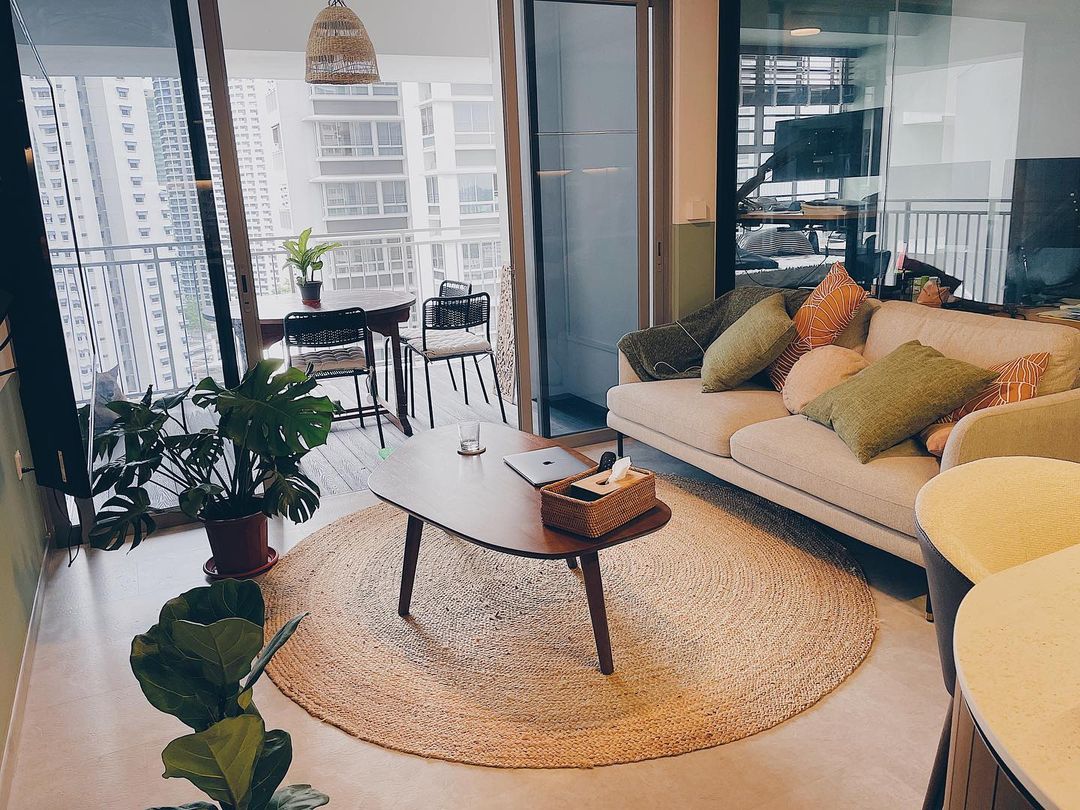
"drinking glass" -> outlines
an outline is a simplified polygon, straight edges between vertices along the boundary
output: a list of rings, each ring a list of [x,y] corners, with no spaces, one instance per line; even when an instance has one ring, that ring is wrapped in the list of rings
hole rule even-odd
[[[475,454],[481,451],[480,438],[480,421],[467,421],[458,423],[459,447],[460,452],[464,454]]]

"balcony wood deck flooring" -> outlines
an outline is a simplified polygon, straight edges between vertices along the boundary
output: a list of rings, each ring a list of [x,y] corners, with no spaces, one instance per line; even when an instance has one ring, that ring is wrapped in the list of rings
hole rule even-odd
[[[301,466],[319,485],[323,495],[327,496],[366,490],[368,476],[380,460],[378,432],[373,418],[367,418],[362,429],[358,420],[348,420],[334,423],[327,444],[307,454]],[[455,391],[445,362],[432,363],[430,368],[436,427],[451,425],[469,419],[493,422],[502,421],[494,390],[490,361],[482,361],[480,365],[490,401],[486,403],[477,381],[475,365],[467,359],[469,405],[465,404],[462,391],[460,361],[455,361],[454,372],[459,388]],[[430,429],[422,366],[418,362],[416,370],[416,417],[410,419],[416,434]],[[355,407],[355,394],[351,378],[325,380],[321,387],[326,394],[346,407]],[[383,426],[386,448],[400,447],[407,439],[396,427],[384,420]],[[507,420],[516,427],[516,406],[506,401]],[[381,391],[383,384],[381,367],[378,382]]]

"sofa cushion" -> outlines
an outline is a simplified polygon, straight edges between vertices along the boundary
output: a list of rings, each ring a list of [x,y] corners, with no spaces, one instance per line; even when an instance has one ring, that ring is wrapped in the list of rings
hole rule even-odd
[[[860,306],[867,297],[867,292],[851,279],[842,263],[836,263],[826,276],[811,293],[793,317],[797,332],[797,337],[780,356],[770,370],[770,378],[776,390],[782,390],[787,375],[794,363],[804,354],[815,348],[832,344],[850,324]]]
[[[746,382],[771,365],[790,343],[796,334],[794,323],[786,312],[784,298],[781,294],[776,294],[754,305],[728,329],[721,333],[706,350],[701,370],[702,392],[711,393],[731,390]]]
[[[996,376],[993,372],[966,362],[945,357],[935,349],[911,340],[841,384],[824,392],[803,408],[803,414],[817,422],[833,428],[864,464],[884,450],[914,435],[937,419],[965,402],[991,382]]]
[[[729,441],[732,434],[748,425],[789,415],[780,394],[774,390],[750,384],[728,391],[716,393],[702,393],[700,378],[635,383],[617,386],[609,390],[607,400],[609,409],[622,418],[635,422],[677,440],[712,454],[727,457],[731,455]]]
[[[887,301],[880,306],[871,318],[864,354],[867,360],[874,362],[910,340],[917,340],[936,349],[946,356],[986,368],[1010,361],[1022,355],[1049,351],[1051,358],[1038,386],[1038,396],[1069,390],[1076,385],[1080,361],[1080,331],[1069,326],[939,309],[901,301]]]
[[[787,377],[782,394],[783,401],[790,412],[794,414],[801,414],[806,405],[828,390],[844,382],[867,367],[868,363],[860,353],[850,349],[830,345],[814,349],[801,357],[792,368]]]
[[[801,416],[788,417],[742,428],[730,438],[732,458],[755,471],[842,508],[914,537],[914,502],[919,489],[939,472],[939,461],[922,450],[915,441],[908,440],[885,451],[866,464],[861,464],[834,432]]]

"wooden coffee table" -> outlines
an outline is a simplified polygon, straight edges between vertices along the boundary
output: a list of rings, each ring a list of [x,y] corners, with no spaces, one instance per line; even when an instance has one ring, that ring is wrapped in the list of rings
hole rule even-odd
[[[443,427],[412,437],[371,474],[368,485],[376,496],[408,513],[398,614],[408,616],[424,522],[455,536],[493,551],[537,559],[563,559],[573,569],[580,560],[601,671],[605,674],[614,672],[598,556],[598,551],[654,532],[665,525],[672,515],[668,506],[658,501],[655,507],[624,526],[593,540],[546,527],[540,521],[540,492],[503,462],[506,455],[553,446],[558,443],[491,422],[481,425],[481,441],[487,452],[477,456],[459,456],[457,426]],[[576,453],[584,462],[593,463],[586,456]]]

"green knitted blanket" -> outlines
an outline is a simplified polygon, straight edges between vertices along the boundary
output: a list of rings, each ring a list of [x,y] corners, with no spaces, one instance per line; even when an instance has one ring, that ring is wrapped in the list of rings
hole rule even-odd
[[[716,338],[756,303],[779,292],[785,296],[786,309],[792,317],[811,291],[803,289],[783,289],[759,286],[743,286],[727,293],[705,306],[673,323],[630,333],[620,339],[618,346],[638,376],[644,381],[663,380],[699,377],[705,350]]]

